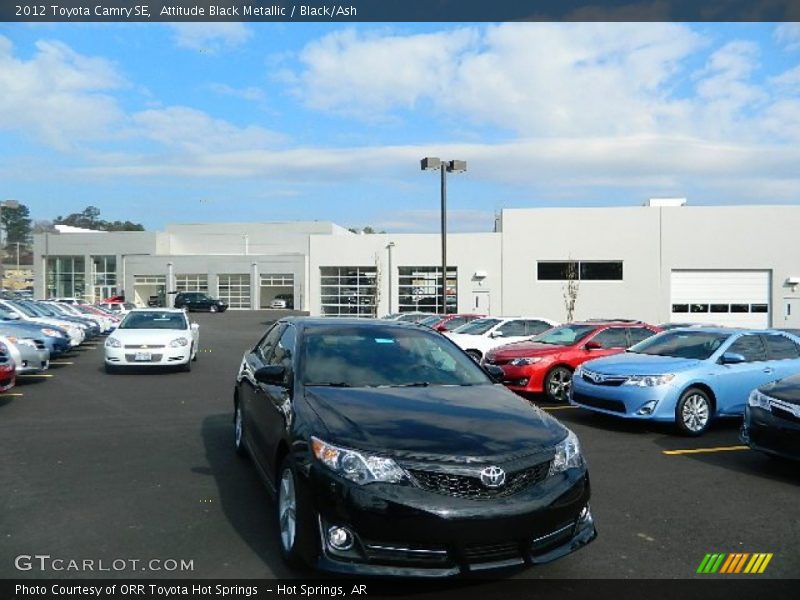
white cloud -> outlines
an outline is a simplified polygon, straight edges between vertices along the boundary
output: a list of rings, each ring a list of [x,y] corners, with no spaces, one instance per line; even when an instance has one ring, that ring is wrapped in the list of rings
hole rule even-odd
[[[440,231],[440,212],[436,210],[406,210],[392,212],[378,217],[373,225],[376,229],[394,232],[417,232]],[[495,214],[491,211],[471,209],[449,209],[448,214],[448,232],[472,232],[479,231],[488,232],[493,230]]]
[[[774,32],[774,38],[779,44],[783,45],[786,50],[796,50],[800,49],[800,23],[794,22],[787,22],[777,26]]]
[[[121,118],[122,114],[111,92],[125,85],[125,81],[116,71],[111,63],[103,59],[84,56],[74,51],[64,44],[56,41],[40,41],[36,43],[36,52],[32,58],[26,61],[14,57],[12,43],[7,37],[0,37],[0,129],[16,130],[52,146],[67,150],[76,142],[100,138],[110,134],[112,125]]]
[[[212,54],[240,46],[246,43],[252,35],[252,30],[243,23],[233,22],[192,22],[190,23],[172,23],[168,24],[175,34],[175,42],[178,47]]]
[[[598,23],[558,24],[537,23],[492,25],[483,29],[463,28],[432,34],[368,36],[353,30],[332,33],[310,44],[298,55],[303,69],[296,75],[298,96],[313,108],[370,117],[396,109],[431,106],[441,114],[458,114],[480,124],[497,125],[524,135],[581,135],[608,132],[628,133],[650,131],[659,123],[680,120],[685,110],[682,101],[670,99],[669,92],[680,63],[703,43],[701,38],[685,26],[670,24],[610,24]]]
[[[255,86],[235,87],[222,83],[212,83],[205,86],[211,91],[221,95],[234,97],[250,101],[263,101],[266,97],[265,91]]]

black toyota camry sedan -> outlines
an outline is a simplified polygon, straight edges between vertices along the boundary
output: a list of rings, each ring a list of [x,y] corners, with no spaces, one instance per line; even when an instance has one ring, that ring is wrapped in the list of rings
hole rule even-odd
[[[745,411],[741,434],[742,441],[759,451],[800,461],[800,374],[762,386],[750,394]]]
[[[240,454],[251,457],[275,499],[275,514],[283,557],[291,564],[308,564],[324,570],[355,574],[413,576],[446,576],[486,569],[549,562],[588,544],[597,536],[589,505],[589,478],[577,437],[553,418],[499,384],[457,346],[436,332],[411,324],[365,319],[298,318],[279,320],[244,357],[237,376],[234,397],[235,448]]]

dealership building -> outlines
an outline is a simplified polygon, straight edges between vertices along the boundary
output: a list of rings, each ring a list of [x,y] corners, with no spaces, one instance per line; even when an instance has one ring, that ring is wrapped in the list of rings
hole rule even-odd
[[[800,206],[691,206],[670,198],[631,207],[503,209],[498,215],[491,233],[449,233],[447,243],[446,303],[449,311],[507,315],[531,315],[564,321],[566,280],[578,278],[575,318],[632,318],[655,322],[692,322],[755,327],[800,327],[800,252],[795,245],[800,226]],[[367,316],[409,311],[441,312],[441,237],[437,234],[355,234],[331,222],[177,224],[156,232],[111,232],[67,231],[34,236],[35,297],[78,296],[93,302],[121,292],[141,306],[150,302],[169,305],[177,291],[203,291],[227,301],[232,309],[266,309],[276,297],[314,315]]]

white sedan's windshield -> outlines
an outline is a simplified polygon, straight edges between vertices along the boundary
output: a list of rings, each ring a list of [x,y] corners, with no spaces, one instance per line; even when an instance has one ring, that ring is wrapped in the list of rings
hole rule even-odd
[[[186,320],[184,315],[179,313],[156,311],[130,312],[121,323],[118,329],[151,329],[182,330],[187,329]]]

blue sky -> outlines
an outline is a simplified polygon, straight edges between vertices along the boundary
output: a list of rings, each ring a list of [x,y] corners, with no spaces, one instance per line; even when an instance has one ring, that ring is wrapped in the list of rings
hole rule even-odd
[[[687,196],[691,204],[798,203],[800,189],[800,27],[796,24],[395,24],[373,25],[191,23],[183,24],[4,24],[0,29],[0,196],[27,203],[36,219],[47,219],[97,205],[105,219],[135,219],[151,230],[172,222],[313,219],[332,220],[346,226],[371,225],[392,231],[432,231],[438,228],[438,183],[435,174],[420,172],[418,159],[429,154],[468,160],[469,173],[450,178],[450,226],[461,231],[490,231],[493,213],[503,207],[637,205],[652,196]]]

